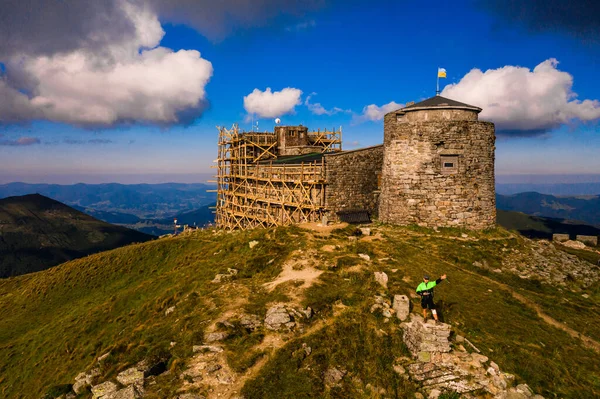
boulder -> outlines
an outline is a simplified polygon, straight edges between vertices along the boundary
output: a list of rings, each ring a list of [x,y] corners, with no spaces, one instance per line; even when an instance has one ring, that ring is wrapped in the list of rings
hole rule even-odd
[[[407,319],[410,313],[410,302],[409,298],[405,295],[395,295],[393,301],[393,309],[395,310],[397,318],[402,321]]]
[[[374,272],[374,276],[377,283],[378,283],[385,288],[387,288],[388,278],[387,274],[384,272]]]
[[[324,372],[324,381],[326,386],[330,387],[337,386],[341,380],[342,380],[346,373],[346,371],[340,370],[336,368],[330,368]]]
[[[245,328],[250,330],[254,330],[261,327],[262,326],[262,322],[258,316],[253,314],[248,314],[250,315],[243,315],[240,320],[240,324]]]
[[[255,246],[259,244],[259,242],[255,240],[251,241],[249,243],[249,248],[251,249],[255,247]]]
[[[132,367],[118,374],[116,378],[118,382],[125,386],[134,384],[143,386],[144,382],[144,372],[135,367]]]
[[[276,305],[268,309],[264,322],[266,328],[272,330],[277,330],[288,323],[293,322],[288,312],[283,305]]]
[[[137,387],[133,385],[131,385],[118,391],[110,396],[110,399],[138,399],[143,397],[143,395]]]
[[[110,396],[117,392],[117,385],[110,381],[105,381],[107,382],[91,387],[92,395],[92,399],[110,399]]]
[[[213,332],[215,333],[210,333],[206,335],[205,339],[205,343],[210,343],[224,340],[225,339],[229,336],[229,334],[225,332]]]
[[[361,254],[363,253],[357,255],[362,259],[366,261],[370,261],[370,256],[366,254]]]
[[[371,234],[371,230],[372,229],[364,227],[366,228],[360,228],[361,234],[365,236],[370,236]]]

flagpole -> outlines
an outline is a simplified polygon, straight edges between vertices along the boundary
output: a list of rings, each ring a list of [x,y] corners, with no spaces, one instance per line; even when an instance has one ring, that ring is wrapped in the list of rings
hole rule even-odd
[[[438,66],[437,77],[436,94],[436,96],[439,96],[440,91],[439,88],[439,68]]]

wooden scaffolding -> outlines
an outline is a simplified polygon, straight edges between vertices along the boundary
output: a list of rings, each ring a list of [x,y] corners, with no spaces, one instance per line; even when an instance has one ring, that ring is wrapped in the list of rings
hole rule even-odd
[[[215,221],[217,227],[229,230],[284,225],[320,220],[325,204],[325,166],[323,157],[314,156],[314,153],[327,153],[341,151],[341,131],[309,132],[309,143],[314,149],[312,158],[318,158],[313,161],[307,162],[302,161],[303,156],[297,157],[298,161],[287,162],[278,155],[278,142],[276,133],[264,132],[240,132],[238,126],[234,125],[231,129],[219,128],[218,155],[216,160],[217,178],[217,201]]]

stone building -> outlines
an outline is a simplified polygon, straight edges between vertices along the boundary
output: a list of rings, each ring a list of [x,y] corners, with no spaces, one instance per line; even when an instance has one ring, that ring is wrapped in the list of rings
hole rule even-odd
[[[218,227],[229,229],[263,227],[321,220],[324,215],[330,220],[338,220],[349,213],[363,213],[389,223],[402,225],[415,224],[431,227],[452,226],[483,229],[495,226],[494,149],[495,136],[493,123],[478,121],[479,108],[437,96],[387,114],[384,120],[384,145],[349,151],[341,151],[341,131],[309,131],[305,126],[276,126],[274,132],[240,132],[236,126],[231,130],[220,128],[216,222]]]
[[[478,120],[480,108],[438,96],[426,100],[389,113],[384,118],[384,158],[381,176],[381,193],[379,201],[379,219],[384,222],[403,225],[414,224],[429,227],[463,227],[473,229],[485,229],[495,226],[496,216],[494,167],[495,129],[493,123]]]

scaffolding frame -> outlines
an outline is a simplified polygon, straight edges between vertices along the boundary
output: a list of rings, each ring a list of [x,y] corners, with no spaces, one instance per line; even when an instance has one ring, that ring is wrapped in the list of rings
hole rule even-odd
[[[274,163],[278,158],[278,142],[276,133],[264,132],[240,132],[239,127],[235,125],[230,129],[219,127],[218,156],[215,161],[217,172],[217,201],[215,221],[217,227],[228,230],[256,228],[319,221],[325,209],[325,190],[326,184],[324,158],[318,161],[289,164]],[[314,148],[315,152],[328,153],[341,151],[341,129],[337,131],[323,131],[309,132],[309,145]]]

